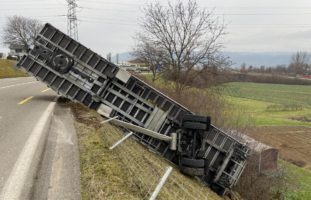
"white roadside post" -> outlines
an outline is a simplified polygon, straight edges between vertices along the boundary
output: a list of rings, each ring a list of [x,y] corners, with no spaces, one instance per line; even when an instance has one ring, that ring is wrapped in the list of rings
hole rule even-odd
[[[110,118],[99,123],[103,124],[111,121],[118,118],[118,116],[114,116],[116,117]]]
[[[102,122],[101,123],[101,124],[109,122],[113,123],[115,125],[120,126],[127,129],[132,130],[130,131],[141,133],[149,136],[163,141],[170,142],[170,149],[174,151],[176,151],[177,147],[177,133],[171,133],[171,136],[164,135],[159,133],[133,124],[123,121],[117,119],[117,115],[116,117],[111,118]],[[130,136],[126,136],[120,143],[124,141],[123,140],[127,139]]]
[[[165,183],[169,176],[172,171],[173,168],[172,167],[168,167],[168,168],[163,176],[160,181],[156,188],[149,199],[150,200],[155,200],[161,189]]]
[[[108,149],[111,150],[112,150],[124,141],[135,133],[131,132],[129,133],[124,137],[117,142],[112,146]]]
[[[111,118],[101,122],[101,124],[105,123],[110,122],[118,126],[120,126],[124,128],[129,129],[135,132],[138,132],[149,136],[160,140],[170,142],[170,149],[176,151],[177,147],[177,133],[171,133],[171,136],[164,135],[148,129],[123,121],[116,119],[117,117],[118,116]],[[167,180],[173,169],[172,167],[168,167],[168,168],[158,184],[154,191],[149,199],[150,200],[155,200],[161,190],[163,186]],[[109,148],[111,151],[135,133],[131,132],[125,136]]]

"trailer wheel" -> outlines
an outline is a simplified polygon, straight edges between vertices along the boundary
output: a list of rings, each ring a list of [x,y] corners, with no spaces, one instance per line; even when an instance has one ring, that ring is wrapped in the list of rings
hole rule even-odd
[[[199,130],[205,130],[207,129],[207,125],[202,123],[196,122],[191,122],[187,121],[183,123],[182,126],[184,129],[188,129]]]
[[[185,115],[182,120],[184,122],[188,121],[195,122],[199,122],[203,123],[210,124],[211,118],[207,116],[191,115]]]
[[[246,160],[247,159],[247,155],[244,154],[246,153],[239,151],[235,151],[232,156],[235,160],[239,162],[242,161]]]
[[[197,168],[203,168],[205,165],[205,160],[203,159],[196,159],[184,157],[181,157],[180,161],[182,166],[192,167]]]
[[[207,116],[191,115],[186,115],[183,117],[182,124],[189,123],[189,122],[192,123],[200,123],[206,125],[206,128],[204,129],[200,129],[203,130],[209,130],[211,123],[211,118]],[[190,129],[192,129],[191,127]],[[196,129],[195,127],[194,129]]]
[[[218,179],[218,184],[219,184],[225,187],[230,187],[231,183],[230,185],[230,179],[226,176],[221,176],[219,180]]]
[[[203,176],[204,174],[204,168],[194,168],[182,166],[180,168],[181,172],[187,175],[194,176]]]

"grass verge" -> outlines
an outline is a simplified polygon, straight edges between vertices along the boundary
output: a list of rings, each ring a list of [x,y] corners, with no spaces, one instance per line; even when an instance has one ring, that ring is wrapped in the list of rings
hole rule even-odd
[[[311,199],[311,171],[306,169],[301,168],[287,162],[283,161],[281,161],[282,163],[283,164],[287,166],[287,168],[295,179],[297,180],[297,188],[293,190],[287,191],[285,195],[285,199],[288,200],[307,200]]]
[[[0,78],[5,78],[22,77],[26,77],[27,75],[26,73],[14,67],[16,63],[15,61],[3,59],[0,59]]]
[[[129,139],[113,150],[109,150],[109,147],[123,136],[122,132],[115,127],[108,124],[100,125],[100,116],[96,113],[85,108],[77,104],[70,103],[71,107],[74,112],[76,121],[75,126],[77,131],[79,143],[82,195],[83,199],[148,199],[155,188],[157,183],[165,172],[166,168],[171,165],[165,159],[149,150],[132,139]],[[194,179],[180,174],[178,170],[174,169],[167,182],[161,191],[157,199],[201,199],[218,200],[223,199],[207,188]]]

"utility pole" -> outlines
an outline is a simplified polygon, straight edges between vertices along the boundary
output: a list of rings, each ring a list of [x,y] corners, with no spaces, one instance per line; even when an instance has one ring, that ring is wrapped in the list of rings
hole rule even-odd
[[[108,53],[107,55],[107,59],[110,63],[111,61],[111,53]]]
[[[76,40],[78,40],[78,31],[77,22],[76,9],[77,5],[76,0],[67,0],[68,5],[67,22],[67,33],[68,33],[70,37],[72,37]]]

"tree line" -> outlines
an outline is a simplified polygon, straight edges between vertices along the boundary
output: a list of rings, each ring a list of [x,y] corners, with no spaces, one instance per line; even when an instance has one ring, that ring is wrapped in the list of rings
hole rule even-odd
[[[295,76],[295,77],[307,75],[311,75],[311,65],[310,61],[311,56],[309,53],[301,51],[297,51],[296,53],[292,55],[290,64],[286,65],[278,65],[271,67],[273,66],[265,66],[263,65],[259,67],[255,67],[251,65],[248,66],[244,63],[241,64],[240,68],[240,72],[243,73],[253,72],[260,73],[272,74],[287,75]]]
[[[144,15],[141,21],[141,31],[135,37],[136,44],[134,48],[134,55],[149,65],[154,81],[160,76],[166,80],[170,80],[174,83],[176,93],[180,94],[190,86],[209,87],[231,80],[226,77],[232,71],[230,59],[221,53],[224,46],[222,42],[223,37],[226,35],[224,22],[219,18],[214,15],[212,11],[199,7],[198,3],[194,0],[189,0],[186,2],[178,0],[175,4],[168,2],[168,5],[164,5],[156,1],[146,5],[143,11]],[[7,22],[2,31],[2,43],[7,46],[12,46],[16,45],[21,46],[26,50],[34,44],[34,39],[41,29],[42,25],[39,20],[18,16],[8,17]],[[305,75],[311,75],[310,55],[306,52],[299,51],[292,56],[290,65],[277,65],[276,67],[266,66],[255,67],[251,65],[247,66],[244,62],[240,67],[240,73],[247,74],[250,72],[283,75],[289,75],[297,77]]]

